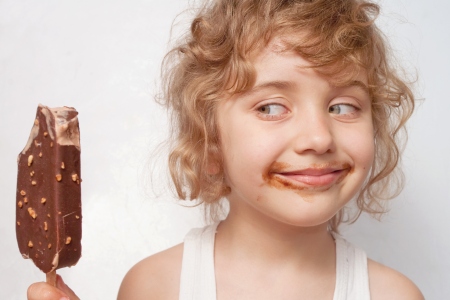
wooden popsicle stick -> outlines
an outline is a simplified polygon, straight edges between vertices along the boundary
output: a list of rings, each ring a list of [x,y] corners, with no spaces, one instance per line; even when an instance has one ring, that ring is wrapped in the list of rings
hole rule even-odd
[[[46,282],[51,285],[55,287],[56,287],[56,270],[54,270],[48,273],[46,273]]]

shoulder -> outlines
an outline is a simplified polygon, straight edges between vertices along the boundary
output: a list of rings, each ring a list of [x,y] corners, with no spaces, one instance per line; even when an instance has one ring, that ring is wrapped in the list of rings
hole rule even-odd
[[[139,262],[128,271],[122,282],[118,295],[118,300],[135,299],[133,300],[148,299],[178,299],[182,259],[183,253],[183,244],[178,245],[148,257]]]
[[[372,300],[403,300],[401,299],[410,300],[423,300],[424,297],[416,285],[408,278],[399,272],[372,260],[368,259],[368,263],[369,281]]]

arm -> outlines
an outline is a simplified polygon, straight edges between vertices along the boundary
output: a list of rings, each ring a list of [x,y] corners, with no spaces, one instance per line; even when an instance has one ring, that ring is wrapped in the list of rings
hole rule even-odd
[[[117,300],[126,300],[130,299],[137,300],[151,300],[162,299],[167,300],[171,299],[176,300],[179,296],[179,290],[183,245],[181,244],[174,247],[149,257],[141,261],[131,268],[124,278],[119,290]]]
[[[416,285],[408,278],[399,272],[374,261],[370,260],[368,261],[369,277],[369,282],[371,294],[371,299],[376,300],[424,300],[424,297]]]

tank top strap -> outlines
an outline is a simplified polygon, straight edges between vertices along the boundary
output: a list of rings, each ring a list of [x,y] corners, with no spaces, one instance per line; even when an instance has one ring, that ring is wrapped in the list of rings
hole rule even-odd
[[[218,223],[215,223],[206,227],[192,229],[186,236],[184,240],[184,244],[182,265],[180,281],[180,291],[179,300],[216,300],[216,288],[214,266],[214,245],[216,230]]]
[[[370,300],[369,277],[368,278],[367,258],[366,253],[362,250],[355,247],[350,243],[336,234],[334,234],[336,245],[336,286],[333,300]]]

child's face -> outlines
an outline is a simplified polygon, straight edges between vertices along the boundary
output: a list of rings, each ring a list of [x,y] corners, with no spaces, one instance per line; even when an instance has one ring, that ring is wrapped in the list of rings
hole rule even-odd
[[[248,92],[235,95],[219,104],[217,114],[226,182],[232,190],[228,197],[233,212],[234,206],[242,213],[273,218],[284,223],[299,226],[312,226],[326,223],[358,192],[367,176],[374,158],[374,131],[372,120],[370,98],[366,88],[366,77],[363,73],[349,86],[337,87],[325,78],[312,69],[303,68],[310,65],[306,60],[292,52],[276,52],[272,46],[268,46],[254,60],[257,75],[255,87]]]

